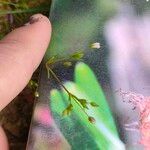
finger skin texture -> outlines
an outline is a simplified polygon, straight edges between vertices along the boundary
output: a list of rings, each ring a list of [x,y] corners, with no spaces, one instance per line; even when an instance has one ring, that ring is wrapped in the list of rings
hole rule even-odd
[[[8,145],[7,138],[4,131],[0,125],[0,149],[4,150],[8,150]]]
[[[24,26],[14,30],[6,36],[5,37],[5,38],[0,41],[0,110],[1,110],[13,99],[21,92],[26,85],[30,79],[34,71],[36,70],[40,63],[44,55],[49,43],[51,34],[51,25],[47,17],[44,16],[40,14],[36,14],[30,18],[30,22],[28,23]]]

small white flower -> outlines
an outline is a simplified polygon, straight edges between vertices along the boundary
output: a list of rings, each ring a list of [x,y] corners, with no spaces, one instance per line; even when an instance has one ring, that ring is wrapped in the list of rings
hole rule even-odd
[[[91,44],[91,48],[98,49],[101,47],[100,43],[96,42],[96,43]]]
[[[37,99],[39,97],[39,93],[36,91],[35,91],[34,95]]]

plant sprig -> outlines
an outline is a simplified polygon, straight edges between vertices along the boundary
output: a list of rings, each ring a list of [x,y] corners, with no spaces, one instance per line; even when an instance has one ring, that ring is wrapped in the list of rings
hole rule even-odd
[[[72,65],[71,61],[67,61],[71,59],[75,60],[79,60],[82,59],[83,55],[84,56],[83,52],[77,52],[68,57],[68,59],[66,58],[56,59],[54,56],[47,61],[45,65],[46,66],[48,78],[50,78],[50,74],[52,75],[61,87],[65,90],[68,95],[68,97],[69,105],[63,110],[62,114],[63,116],[70,115],[72,111],[74,106],[73,105],[72,101],[74,101],[81,109],[85,114],[86,115],[87,115],[89,122],[94,123],[95,123],[95,118],[91,116],[90,117],[86,111],[86,110],[89,109],[89,106],[94,107],[98,107],[99,105],[94,102],[89,102],[85,99],[78,98],[77,96],[73,94],[63,85],[61,81],[57,76],[53,70],[52,70],[50,66],[55,63],[58,62],[66,61],[65,62],[70,65],[71,63]]]
[[[39,86],[37,82],[31,79],[28,84],[27,86],[34,92],[34,95],[37,99],[39,97],[39,93],[37,89],[38,89],[38,85]]]

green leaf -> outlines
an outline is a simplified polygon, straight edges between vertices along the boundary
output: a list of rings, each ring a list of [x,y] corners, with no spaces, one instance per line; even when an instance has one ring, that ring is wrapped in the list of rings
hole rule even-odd
[[[117,134],[115,134],[108,126],[108,122],[107,124],[102,120],[101,116],[97,115],[97,113],[95,113],[97,109],[88,109],[87,112],[90,117],[94,117],[89,119],[85,113],[81,111],[80,107],[73,101],[72,100],[73,107],[74,105],[73,113],[75,113],[80,121],[81,121],[82,125],[86,128],[90,135],[95,139],[96,143],[97,144],[99,148],[103,150],[108,149],[111,147],[111,149],[124,150],[124,145],[119,138]],[[78,97],[79,97],[91,100],[90,99],[90,97],[88,97],[87,93],[76,84],[72,82],[66,82],[64,85],[69,91]],[[64,90],[63,93],[64,99],[67,99],[68,97],[68,96]],[[94,123],[95,124],[91,124],[87,122],[89,121]]]
[[[75,53],[70,57],[77,60],[81,59],[84,55],[84,53],[82,52],[77,52]]]
[[[88,109],[88,107],[87,104],[88,106],[87,100],[83,99],[78,99],[79,103],[83,106],[81,107]]]
[[[66,119],[62,118],[59,119],[64,121],[64,120],[68,119],[68,124],[69,122],[75,125],[77,121],[72,118],[73,117],[77,118],[80,125],[76,126],[76,129],[77,133],[82,135],[84,133],[78,133],[79,130],[80,132],[80,128],[84,127],[84,128],[96,143],[96,147],[97,147],[103,150],[112,148],[110,149],[115,150],[115,149],[119,150],[123,150],[125,149],[124,145],[120,140],[117,133],[115,132],[113,127],[115,126],[110,110],[102,90],[98,89],[91,89],[95,86],[89,77],[89,73],[86,69],[84,71],[90,80],[88,81],[92,84],[91,85],[87,82],[81,82],[85,85],[84,86],[88,85],[89,89],[83,88],[83,85],[80,86],[79,83],[68,82],[63,85],[75,96],[71,96],[71,104],[73,105],[73,109],[71,109],[73,114],[71,117],[65,117]],[[89,108],[91,109],[86,110],[88,114],[91,117],[89,117],[84,113],[76,102],[72,100],[72,98],[81,98],[78,100],[82,103],[89,101],[90,101],[94,102],[101,107],[95,109]],[[59,100],[65,105],[62,110],[64,110],[67,102],[68,102],[68,94],[63,90],[62,95],[58,90],[56,95],[55,93],[55,100]],[[57,104],[54,100],[53,110],[55,110],[57,106],[58,108],[58,102]],[[98,88],[100,88],[100,87],[98,82],[95,77],[93,80],[95,81],[96,80],[97,82],[95,83]],[[89,90],[93,90],[92,92],[93,92],[94,95],[89,95],[91,94]],[[65,134],[67,129],[63,129],[63,134]],[[65,128],[66,127],[61,124],[61,128]],[[57,113],[59,111],[61,115],[62,111],[58,110],[57,109]],[[98,93],[94,93],[94,90],[100,92]],[[67,110],[63,113],[68,114]],[[78,65],[80,68],[79,64],[76,66],[77,70]],[[94,73],[90,70],[92,74]],[[90,121],[91,123],[87,122]],[[80,79],[83,80],[83,79],[84,78]],[[87,78],[85,81],[87,80],[88,82]],[[82,74],[83,76],[83,71]],[[95,124],[90,124],[93,123]],[[72,139],[67,139],[70,140]]]
[[[38,7],[26,9],[22,9],[12,10],[0,11],[0,16],[8,14],[13,14],[26,13],[31,13],[44,12],[48,12],[50,7],[51,6],[41,6],[43,7],[40,6]]]
[[[86,129],[91,136],[94,137],[95,141],[99,148],[106,148],[108,144],[106,139],[103,140],[103,135],[97,131],[97,129],[92,125],[94,124],[89,123],[89,121],[87,115],[84,113],[76,102],[72,100],[72,103],[74,107],[73,112],[78,119],[81,123],[81,124],[85,129],[86,127]],[[78,97],[82,97],[87,98],[84,92],[80,90],[80,86],[79,88],[75,83],[67,81],[64,85],[69,91]],[[68,96],[66,92],[62,89],[62,94],[65,100],[67,100]],[[76,130],[78,131],[80,127],[79,126]],[[93,116],[93,114],[89,114],[92,116]],[[99,142],[100,141],[102,142]]]
[[[57,135],[60,136],[61,135],[61,139],[62,140],[68,141],[70,143],[70,139],[68,140],[68,137],[66,140],[66,136],[68,136],[68,132],[70,132],[70,129],[74,128],[74,123],[71,119],[70,117],[62,117],[62,111],[65,109],[66,105],[66,104],[63,98],[62,97],[61,92],[56,89],[52,89],[50,92],[50,100],[49,102],[50,106],[50,110],[52,114],[54,121],[55,119],[56,124],[54,124],[54,128],[56,128],[62,132]],[[62,134],[63,134],[62,136],[61,133]]]
[[[38,87],[38,83],[36,81],[32,80],[30,80],[28,84],[28,86],[29,88],[34,90]]]
[[[118,134],[116,126],[114,121],[113,118],[111,111],[108,104],[103,91],[95,75],[88,65],[87,65],[84,63],[79,63],[76,65],[75,72],[75,81],[78,86],[84,91],[89,98],[89,100],[93,100],[91,101],[95,103],[100,106],[98,108],[94,110],[95,113],[114,134],[118,136]]]
[[[53,64],[55,62],[56,58],[55,56],[51,57],[46,63],[47,64]]]
[[[54,89],[50,91],[50,107],[52,110],[52,112],[55,112],[61,116],[63,110],[65,109],[66,105],[63,100],[61,94],[58,90]]]
[[[62,113],[62,116],[68,116],[70,113],[66,108]]]
[[[99,107],[99,105],[98,104],[94,102],[90,102],[90,105],[94,107]]]
[[[70,115],[70,114],[73,109],[73,105],[71,104],[70,103],[67,107],[62,113],[63,116]]]
[[[78,99],[79,102],[83,104],[87,104],[87,100],[83,99]]]

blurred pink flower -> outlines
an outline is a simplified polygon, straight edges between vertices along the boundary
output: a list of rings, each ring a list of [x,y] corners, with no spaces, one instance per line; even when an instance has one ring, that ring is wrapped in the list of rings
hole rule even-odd
[[[42,124],[47,125],[51,125],[53,120],[50,112],[49,108],[45,106],[40,106],[36,107],[36,108],[35,112],[36,110],[35,115],[35,120],[41,123]]]
[[[149,150],[150,148],[150,97],[144,97],[143,95],[134,93],[132,92],[125,92],[120,89],[119,92],[122,97],[124,102],[132,103],[131,104],[135,107],[133,108],[137,108],[139,112],[139,119],[140,117],[138,124],[138,128],[140,132],[141,136],[141,138],[139,142],[143,145],[145,150]]]

